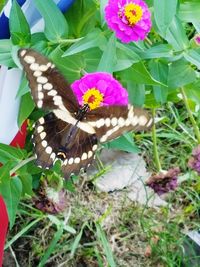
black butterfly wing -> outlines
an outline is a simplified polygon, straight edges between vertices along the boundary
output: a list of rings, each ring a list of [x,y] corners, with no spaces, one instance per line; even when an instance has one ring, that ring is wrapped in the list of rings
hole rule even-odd
[[[46,57],[35,51],[31,49],[20,49],[18,52],[18,56],[26,74],[34,101],[38,107],[47,110],[52,110],[59,109],[63,110],[67,109],[70,113],[74,113],[79,107],[77,100],[67,81],[55,67],[55,65],[51,62]]]
[[[36,122],[35,130],[33,136],[33,141],[35,148],[36,160],[36,164],[40,167],[47,169],[52,167],[56,160],[61,160],[62,170],[65,178],[69,177],[71,173],[78,174],[81,168],[86,168],[92,161],[94,157],[95,150],[97,149],[97,139],[95,134],[90,134],[82,130],[76,126],[70,124],[62,120],[57,118],[53,112],[41,118]]]
[[[118,137],[124,133],[132,130],[137,131],[146,130],[150,129],[153,123],[153,120],[146,110],[129,105],[127,106],[106,106],[100,107],[89,112],[86,116],[86,121],[95,129],[96,135],[99,141],[103,143],[104,142],[114,139]]]

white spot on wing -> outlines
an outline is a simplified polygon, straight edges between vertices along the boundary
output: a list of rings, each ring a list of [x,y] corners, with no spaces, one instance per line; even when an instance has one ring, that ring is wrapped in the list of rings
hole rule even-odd
[[[34,71],[37,71],[39,68],[39,64],[35,63],[33,63],[30,65],[30,69]]]
[[[29,64],[31,64],[35,62],[35,58],[31,56],[28,55],[24,57],[24,61]]]
[[[46,137],[46,133],[45,132],[41,132],[40,137],[42,140]],[[40,127],[42,127],[41,125]]]
[[[41,72],[37,70],[33,73],[33,76],[38,77],[42,75],[42,72]]]
[[[81,160],[86,160],[87,158],[87,153],[84,152],[82,155]]]
[[[92,150],[91,152],[90,150],[88,153],[88,158],[91,158],[93,154]]]
[[[42,91],[42,85],[40,84],[38,84],[38,91]]]
[[[54,154],[53,152],[50,156],[50,158],[54,161],[56,156],[55,152]]]
[[[152,117],[147,124],[146,126],[148,127],[152,124],[153,120]]]
[[[128,117],[125,122],[125,126],[129,126],[131,123],[130,119]]]
[[[96,145],[97,144],[93,145],[92,149],[93,151],[97,150],[98,146]]]
[[[44,130],[44,127],[43,126],[40,126],[37,128],[37,132],[40,133]]]
[[[22,50],[20,53],[21,57],[22,57],[26,54],[26,50]]]
[[[48,79],[46,77],[42,76],[41,76],[37,78],[37,82],[43,84],[47,83]]]
[[[77,124],[77,120],[73,117],[71,115],[68,110],[63,106],[65,105],[61,105],[58,110],[53,110],[53,112],[57,118],[58,118],[64,121],[73,125]],[[78,127],[82,130],[90,134],[94,134],[95,132],[94,128],[88,123],[83,122],[79,121],[78,123]]]
[[[71,157],[68,162],[69,165],[72,165],[74,161],[73,157],[72,159]]]
[[[62,98],[59,96],[54,96],[53,99],[54,100],[54,104],[59,106],[63,104],[62,102]]]
[[[131,121],[134,116],[133,106],[130,106],[128,114],[128,117]]]
[[[48,146],[45,150],[47,154],[51,154],[52,152],[52,147]]]
[[[115,117],[111,119],[111,124],[112,126],[116,126],[117,124],[117,118]]]
[[[56,90],[52,90],[47,93],[49,96],[53,96],[57,95],[57,91]]]
[[[42,72],[47,71],[48,67],[47,65],[40,65],[39,68],[40,72],[41,70]]]
[[[43,140],[41,144],[42,144],[43,147],[46,147],[47,145],[47,141],[45,140]]]
[[[105,124],[108,128],[110,126],[111,122],[110,118],[106,118],[105,120]]]
[[[74,160],[74,163],[78,164],[78,162],[79,164],[81,159],[78,157],[77,156]]]
[[[63,164],[66,165],[67,165],[68,161],[68,159],[65,159]]]
[[[39,92],[38,95],[38,99],[40,99],[40,100],[44,98],[44,94],[41,92]]]
[[[103,135],[100,140],[100,142],[105,142],[107,139],[107,135]]]
[[[96,127],[98,128],[102,127],[105,123],[105,120],[102,118],[96,121]]]
[[[53,86],[51,83],[47,83],[43,85],[43,88],[46,90],[50,90],[54,87]]]
[[[135,126],[138,124],[138,117],[136,116],[135,115],[132,119],[132,125]]]
[[[139,123],[142,127],[143,126],[147,123],[147,118],[143,115],[139,117]]]
[[[125,125],[125,121],[121,116],[118,120],[118,123],[120,127],[123,127]]]
[[[40,125],[41,124],[44,124],[45,121],[43,117],[42,116],[39,120]]]
[[[40,99],[37,103],[38,108],[41,108],[43,104],[43,101],[41,100]]]

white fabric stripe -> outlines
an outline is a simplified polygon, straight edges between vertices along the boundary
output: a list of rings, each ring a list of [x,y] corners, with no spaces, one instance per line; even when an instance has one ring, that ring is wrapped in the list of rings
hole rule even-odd
[[[21,71],[17,69],[11,69],[6,71],[4,80],[5,81],[0,84],[0,88],[2,88],[1,92],[0,103],[0,142],[2,142],[6,144],[9,144],[13,139],[19,130],[17,123],[17,119],[20,102],[20,98],[16,99],[16,96],[20,82],[21,78]],[[0,70],[0,72],[5,72],[3,66]]]

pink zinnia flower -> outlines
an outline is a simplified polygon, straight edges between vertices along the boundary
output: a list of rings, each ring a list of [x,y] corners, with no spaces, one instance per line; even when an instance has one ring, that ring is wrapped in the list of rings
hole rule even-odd
[[[110,29],[116,32],[116,37],[119,38],[122,42],[127,43],[134,41],[144,40],[151,28],[151,14],[146,3],[141,0],[109,0],[108,4],[105,9],[105,18]]]
[[[95,72],[97,73],[92,73],[84,75],[81,79],[76,81],[71,84],[71,87],[78,100],[79,103],[82,107],[84,104],[88,104],[91,110],[96,108],[100,106],[115,105],[128,105],[128,94],[125,88],[123,88],[121,84],[115,79],[113,77],[111,74],[102,72]]]
[[[196,44],[199,46],[200,46],[200,34],[196,34],[198,35],[195,35],[194,39]]]
[[[200,174],[200,145],[198,145],[198,146],[194,148],[192,152],[192,156],[189,160],[188,163],[188,167],[194,170],[198,173],[199,176]]]

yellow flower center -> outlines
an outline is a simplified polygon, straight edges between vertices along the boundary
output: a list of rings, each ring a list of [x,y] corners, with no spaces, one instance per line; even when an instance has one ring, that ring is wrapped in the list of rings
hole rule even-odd
[[[129,23],[132,25],[136,24],[141,19],[143,14],[143,10],[142,10],[141,6],[138,5],[133,3],[130,3],[126,5],[124,9],[124,14]]]
[[[92,89],[88,89],[85,93],[82,98],[83,98],[83,102],[84,104],[88,104],[90,108],[90,110],[94,109],[100,106],[100,105],[103,100],[103,94],[101,94],[99,90],[95,88],[90,88]]]

